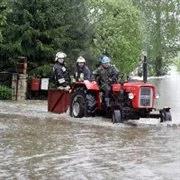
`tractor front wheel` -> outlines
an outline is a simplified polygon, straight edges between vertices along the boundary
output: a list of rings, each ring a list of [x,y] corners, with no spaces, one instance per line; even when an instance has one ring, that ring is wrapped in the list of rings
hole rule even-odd
[[[171,121],[172,121],[172,117],[170,111],[170,109],[164,109],[160,110],[160,122]]]
[[[114,110],[112,114],[112,122],[115,123],[123,123],[122,113],[121,110],[117,109],[119,110]]]

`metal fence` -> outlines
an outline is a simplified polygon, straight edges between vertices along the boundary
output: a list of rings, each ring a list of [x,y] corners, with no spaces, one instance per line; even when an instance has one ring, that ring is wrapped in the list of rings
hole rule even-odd
[[[10,87],[11,87],[12,81],[12,74],[8,72],[0,72],[0,85],[4,85]]]

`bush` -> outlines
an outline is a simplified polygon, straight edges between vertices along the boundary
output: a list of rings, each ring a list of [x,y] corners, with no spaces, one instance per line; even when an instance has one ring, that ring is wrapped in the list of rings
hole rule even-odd
[[[50,65],[45,64],[45,65],[40,66],[30,71],[29,75],[32,77],[43,78],[51,77],[52,75],[52,66]]]
[[[12,95],[12,91],[11,88],[8,87],[3,85],[0,85],[0,100],[10,100]]]

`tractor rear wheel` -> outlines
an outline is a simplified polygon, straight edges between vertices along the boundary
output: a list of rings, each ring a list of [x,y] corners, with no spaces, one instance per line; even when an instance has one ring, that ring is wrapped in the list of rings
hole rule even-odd
[[[95,95],[91,93],[87,93],[86,96],[86,105],[87,115],[94,116],[95,116],[96,110],[97,106],[96,108],[97,103],[96,102],[96,96]]]
[[[112,114],[112,122],[115,123],[123,123],[122,113],[121,110],[117,109],[119,110],[114,110]]]
[[[78,88],[73,94],[71,100],[70,110],[70,114],[72,117],[79,118],[90,116],[94,116],[96,111],[96,98],[94,94],[90,92],[88,92],[84,89],[82,88]]]

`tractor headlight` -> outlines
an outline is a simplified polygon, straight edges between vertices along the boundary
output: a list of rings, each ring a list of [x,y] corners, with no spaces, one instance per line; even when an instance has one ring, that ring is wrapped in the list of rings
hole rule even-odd
[[[159,94],[158,94],[154,97],[157,99],[159,99]]]
[[[132,100],[134,98],[134,94],[133,93],[129,93],[128,96],[128,98]]]

